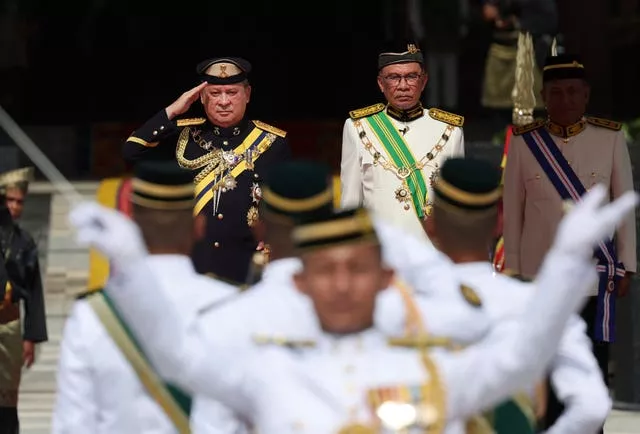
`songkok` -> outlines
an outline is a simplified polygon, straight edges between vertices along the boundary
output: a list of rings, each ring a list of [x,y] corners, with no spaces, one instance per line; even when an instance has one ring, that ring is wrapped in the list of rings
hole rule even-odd
[[[247,61],[241,58],[235,57],[220,57],[206,60],[198,64],[196,68],[198,74],[203,82],[205,81],[210,84],[219,85],[226,85],[239,83],[247,79],[251,69],[251,64]]]
[[[131,184],[132,189],[131,202],[142,207],[160,210],[185,210],[193,208],[195,188],[193,181],[193,175],[191,171],[180,168],[175,161],[144,161],[137,164],[134,168],[134,174]]]
[[[378,70],[380,70],[386,66],[396,64],[416,62],[422,65],[424,64],[424,60],[423,55],[417,45],[411,43],[406,45],[406,50],[402,51],[404,49],[396,50],[390,50],[380,53],[378,57]]]
[[[262,187],[262,200],[261,205],[264,212],[268,215],[285,218],[291,221],[309,218],[315,215],[330,216],[333,211],[333,184],[331,180],[331,170],[323,164],[307,161],[289,161],[274,166],[268,174]]]
[[[344,245],[368,243],[375,244],[379,243],[373,223],[365,208],[356,208],[336,212],[330,215],[320,215],[298,222],[292,234],[295,247],[298,253]]]
[[[22,168],[13,170],[0,174],[0,189],[3,190],[11,186],[17,186],[20,188],[27,188],[28,184],[33,181],[34,171],[33,167],[26,167]]]
[[[450,158],[443,164],[434,187],[435,196],[434,201],[435,205],[467,211],[479,211],[488,209],[496,206],[502,197],[501,174],[498,168],[484,160],[469,158]]]
[[[543,81],[546,82],[561,79],[586,79],[586,74],[584,66],[578,56],[567,54],[560,54],[562,55],[548,57],[543,68]]]

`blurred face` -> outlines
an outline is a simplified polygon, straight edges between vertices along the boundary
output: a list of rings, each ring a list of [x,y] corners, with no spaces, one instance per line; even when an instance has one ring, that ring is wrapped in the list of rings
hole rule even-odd
[[[245,114],[247,105],[249,103],[251,92],[251,87],[242,83],[228,85],[209,85],[205,87],[201,94],[201,100],[208,118],[215,124],[225,128],[237,125],[243,118]]]
[[[299,290],[311,298],[320,322],[324,330],[333,333],[346,334],[364,330],[372,326],[375,301],[378,293],[389,286],[393,273],[382,266],[380,251],[378,246],[364,244],[360,245],[349,245],[330,248],[308,253],[303,256],[303,270],[294,277]]]
[[[20,218],[23,212],[24,205],[25,195],[23,191],[17,188],[8,188],[6,192],[6,204],[9,211],[13,219],[15,220]]]
[[[392,106],[402,110],[407,110],[417,105],[427,82],[427,75],[422,69],[421,65],[416,62],[390,65],[383,68],[378,75],[378,84],[386,99]]]
[[[580,79],[560,79],[545,83],[541,93],[544,102],[549,116],[552,121],[566,127],[579,121],[585,113],[589,100],[590,92],[590,88],[584,80]]]

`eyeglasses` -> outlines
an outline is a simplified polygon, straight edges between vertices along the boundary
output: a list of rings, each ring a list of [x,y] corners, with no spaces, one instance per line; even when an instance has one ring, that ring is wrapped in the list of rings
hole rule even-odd
[[[412,86],[416,85],[421,78],[422,78],[423,74],[419,73],[413,73],[405,75],[393,74],[383,76],[383,80],[388,84],[396,86],[400,84],[403,79],[407,82],[408,85]]]

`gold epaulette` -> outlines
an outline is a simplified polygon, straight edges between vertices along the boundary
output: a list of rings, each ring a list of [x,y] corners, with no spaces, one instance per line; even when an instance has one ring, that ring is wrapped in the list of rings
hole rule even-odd
[[[386,105],[382,103],[378,103],[367,107],[350,111],[349,115],[351,119],[355,120],[370,116],[374,114],[378,113],[385,109]]]
[[[509,269],[505,269],[500,273],[504,275],[523,282],[530,282],[533,280],[526,277],[519,273],[518,273],[514,270]]]
[[[447,124],[458,127],[462,127],[464,123],[464,117],[453,113],[447,112],[443,110],[435,108],[431,108],[428,112],[430,116],[434,119]]]
[[[79,300],[84,299],[91,295],[102,292],[104,288],[94,288],[80,293],[75,296],[76,300]]]
[[[408,336],[392,337],[387,340],[388,345],[396,347],[419,348],[430,348],[435,347],[446,348],[450,348],[454,346],[453,342],[448,338],[437,337],[426,335],[420,335],[412,336]]]
[[[586,119],[589,124],[600,127],[616,131],[619,131],[622,127],[622,123],[610,120],[594,117],[587,117]]]
[[[501,272],[501,274],[511,277],[514,277],[519,276],[519,273],[516,271],[512,269],[503,269]]]
[[[522,135],[522,134],[530,132],[542,127],[545,125],[545,121],[541,119],[540,119],[525,125],[513,127],[513,134],[516,135]]]
[[[460,288],[461,293],[466,301],[474,307],[478,307],[482,306],[482,302],[478,294],[470,287],[466,285],[462,284]]]
[[[206,118],[200,117],[196,118],[177,119],[176,123],[179,128],[180,127],[199,125],[203,124],[206,122]]]
[[[280,336],[263,335],[255,334],[252,337],[253,342],[258,345],[270,345],[287,347],[294,348],[311,347],[315,347],[316,342],[312,340],[290,339]]]
[[[256,120],[252,121],[258,128],[271,133],[275,135],[283,138],[286,137],[287,133],[286,131],[280,129],[260,121]]]

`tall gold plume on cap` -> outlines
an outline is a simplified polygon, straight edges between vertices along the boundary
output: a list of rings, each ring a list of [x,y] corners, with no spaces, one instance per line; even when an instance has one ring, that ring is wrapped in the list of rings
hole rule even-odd
[[[533,112],[536,104],[536,100],[534,92],[534,70],[535,66],[533,42],[531,34],[520,32],[518,39],[515,78],[515,84],[512,93],[513,108],[512,121],[514,125],[518,126],[527,124],[533,122]]]

